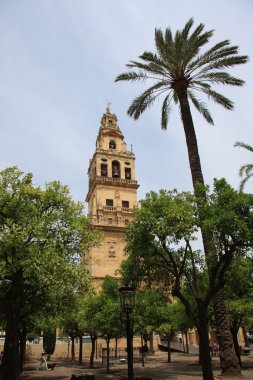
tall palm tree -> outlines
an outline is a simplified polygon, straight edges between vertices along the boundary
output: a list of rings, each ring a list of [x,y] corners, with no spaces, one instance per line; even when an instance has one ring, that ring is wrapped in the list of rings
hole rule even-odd
[[[240,191],[243,191],[246,183],[252,176],[253,178],[253,164],[246,164],[242,166],[241,166],[239,170],[239,175],[240,177],[244,177],[240,184]],[[251,152],[253,152],[253,148],[252,146],[242,142],[238,142],[238,140],[234,145],[234,147],[241,147],[246,149]]]
[[[193,19],[191,18],[182,30],[178,30],[173,37],[171,30],[167,27],[164,33],[159,29],[155,29],[155,39],[156,53],[145,52],[139,57],[140,61],[131,61],[127,66],[130,70],[117,76],[116,81],[139,81],[144,82],[150,80],[152,85],[140,95],[134,99],[127,112],[131,116],[136,119],[161,96],[165,97],[162,104],[161,125],[162,129],[166,129],[173,100],[179,106],[186,139],[190,166],[194,190],[196,191],[198,183],[204,184],[196,136],[190,108],[189,100],[203,116],[209,124],[213,124],[213,119],[205,104],[197,98],[196,93],[202,93],[224,107],[229,110],[233,110],[233,102],[213,89],[213,85],[219,84],[237,86],[242,86],[244,81],[230,75],[226,70],[230,67],[246,63],[249,57],[238,54],[238,46],[231,46],[229,40],[225,40],[216,44],[203,53],[199,50],[208,43],[213,34],[213,30],[204,31],[204,24],[200,23],[190,35]],[[221,363],[222,373],[240,372],[239,365],[233,350],[232,339],[227,320],[224,299],[220,292],[214,297],[214,305],[218,337],[221,353]],[[211,233],[201,228],[204,249],[211,274],[211,265],[217,258],[216,251]]]

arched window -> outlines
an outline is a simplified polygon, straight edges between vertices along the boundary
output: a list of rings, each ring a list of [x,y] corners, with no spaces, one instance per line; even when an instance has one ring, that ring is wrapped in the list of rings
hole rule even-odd
[[[118,161],[113,161],[112,164],[112,177],[115,178],[120,178],[120,165]]]
[[[125,168],[125,179],[131,180],[131,168]]]
[[[107,164],[101,164],[101,176],[107,177],[108,173],[107,168]]]
[[[109,144],[109,148],[112,149],[116,149],[116,142],[114,140],[110,140]]]

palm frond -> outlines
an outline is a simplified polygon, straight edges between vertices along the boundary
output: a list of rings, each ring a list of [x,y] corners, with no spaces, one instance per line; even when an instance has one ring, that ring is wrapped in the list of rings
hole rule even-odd
[[[208,83],[201,81],[197,80],[193,79],[195,80],[190,80],[189,87],[196,88],[200,89],[202,92],[202,89],[211,89],[210,83],[209,85]]]
[[[171,94],[169,93],[165,98],[163,102],[162,108],[161,123],[161,128],[164,130],[168,129],[167,128],[169,114],[171,109],[170,106],[170,100]]]
[[[171,68],[171,62],[168,58],[166,61],[159,58],[154,54],[150,52],[145,52],[140,56],[140,60],[141,59],[155,65],[155,68],[157,65],[157,70],[159,69],[164,73],[162,74],[168,76],[170,72]],[[169,51],[168,54],[170,55]]]
[[[126,67],[133,68],[137,68],[140,70],[142,70],[150,73],[154,75],[155,74],[164,76],[166,73],[166,71],[162,66],[155,63],[144,64],[140,62],[136,61],[130,61],[130,63],[126,65],[128,66]]]
[[[161,29],[155,29],[155,43],[157,51],[161,59],[164,59],[165,44],[163,36],[163,33]]]
[[[243,179],[240,183],[239,191],[240,189],[241,193],[244,189],[245,185],[248,181],[253,175],[253,173],[249,175]]]
[[[189,33],[190,30],[194,22],[194,19],[192,18],[190,18],[186,24],[184,28],[181,33],[181,37],[185,40],[187,40]]]
[[[171,48],[173,45],[173,38],[172,33],[170,29],[171,28],[166,28],[164,36],[165,43],[167,48]]]
[[[237,86],[241,86],[245,83],[243,80],[234,77],[225,72],[212,72],[196,77],[200,80],[208,81],[212,83],[223,84]]]
[[[199,71],[197,75],[200,76],[204,74],[213,70],[222,69],[230,67],[241,64],[244,64],[248,62],[248,56],[233,56],[231,57],[227,57],[215,60],[213,59],[208,62],[212,62],[211,63],[205,66]],[[198,67],[205,65],[206,62],[200,62]],[[196,68],[193,70],[196,71]]]
[[[146,80],[147,76],[146,74],[140,71],[141,72],[126,72],[121,74],[116,77],[115,82],[122,81],[133,81]]]
[[[197,56],[201,47],[202,46],[209,41],[210,37],[213,35],[213,30],[211,30],[202,34],[203,35],[199,34],[203,31],[204,26],[205,25],[201,23],[195,30],[189,38],[188,38],[184,47],[184,61],[185,69],[189,64],[193,58]]]
[[[232,46],[226,47],[229,43],[228,39],[223,41],[215,45],[203,54],[199,56],[196,60],[191,62],[188,67],[189,70],[196,69],[214,61],[221,58],[226,57],[230,55],[235,55],[239,52],[236,46]]]
[[[205,68],[208,70],[217,69],[218,69],[230,67],[241,64],[243,64],[247,63],[249,59],[248,56],[244,55],[245,56],[235,56],[227,57],[220,59],[218,59]]]
[[[153,104],[155,100],[159,95],[159,93],[158,93],[154,95],[154,92],[166,86],[163,81],[156,83],[140,95],[134,99],[127,112],[127,114],[137,120],[142,113],[146,110],[146,108]]]
[[[218,93],[217,92],[210,89],[203,89],[204,94],[205,93],[217,103],[221,105],[225,108],[229,110],[232,110],[234,106],[234,104],[231,100],[224,96]]]
[[[195,60],[190,63],[187,67],[186,74],[190,75],[194,72],[197,72],[196,76],[200,77],[201,75],[209,72],[213,70],[222,69],[245,63],[248,61],[248,56],[244,55],[242,56],[238,56],[238,47],[234,46],[226,47],[216,51],[216,47],[220,44],[216,44],[213,52],[212,49],[200,56]],[[226,45],[227,40],[222,42]]]
[[[237,141],[236,143],[235,141],[234,147],[241,147],[246,149],[250,151],[251,152],[253,152],[253,146],[250,145],[242,142]]]
[[[242,177],[245,175],[246,176],[252,175],[251,174],[251,173],[253,170],[253,164],[246,164],[242,166],[241,166],[239,170],[239,176]]]
[[[206,107],[206,105],[202,102],[197,99],[192,92],[188,90],[188,94],[192,102],[196,108],[203,116],[208,123],[212,125],[214,124],[213,120],[211,116],[211,115]]]
[[[149,96],[143,97],[143,94],[135,98],[130,106],[127,111],[127,114],[137,120],[139,117],[146,109],[148,107],[154,102],[155,98],[155,96]]]

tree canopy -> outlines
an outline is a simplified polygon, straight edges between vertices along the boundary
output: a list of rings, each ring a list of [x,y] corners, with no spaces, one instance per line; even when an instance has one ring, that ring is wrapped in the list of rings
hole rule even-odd
[[[44,189],[33,184],[33,177],[31,173],[25,174],[16,167],[11,167],[0,172],[0,304],[4,314],[6,335],[3,362],[4,379],[19,380],[19,329],[27,320],[28,316],[34,316],[49,310],[50,306],[47,300],[51,301],[51,310],[56,307],[60,307],[79,283],[78,278],[81,257],[85,249],[94,244],[98,243],[98,233],[93,230],[88,219],[84,214],[83,204],[73,201],[67,187],[55,181],[46,184]]]

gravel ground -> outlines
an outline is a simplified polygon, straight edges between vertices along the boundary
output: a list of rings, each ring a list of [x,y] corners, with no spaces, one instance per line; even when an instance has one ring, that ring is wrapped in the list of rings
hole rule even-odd
[[[167,354],[162,352],[157,352],[154,356],[150,357],[143,368],[141,363],[134,363],[134,372],[136,380],[139,378],[145,378],[155,380],[202,380],[202,375],[201,368],[198,364],[198,356],[191,354],[180,354],[176,353],[172,354],[172,363],[167,363]],[[95,369],[91,370],[86,365],[80,366],[67,361],[58,361],[54,370],[35,370],[39,362],[33,362],[27,363],[23,377],[24,380],[32,379],[43,380],[49,379],[56,380],[70,380],[73,374],[95,374],[95,380],[103,380],[107,379],[116,380],[127,380],[127,364],[112,364],[108,375],[106,372],[105,366],[101,364],[101,359],[95,362]],[[247,356],[243,356],[242,359],[243,364],[242,377],[238,378],[248,380],[253,380],[253,353],[251,353]],[[223,379],[230,380],[230,377],[224,377],[220,376],[219,357],[213,357],[213,366],[215,379]],[[234,377],[233,376],[232,380],[239,379]]]

